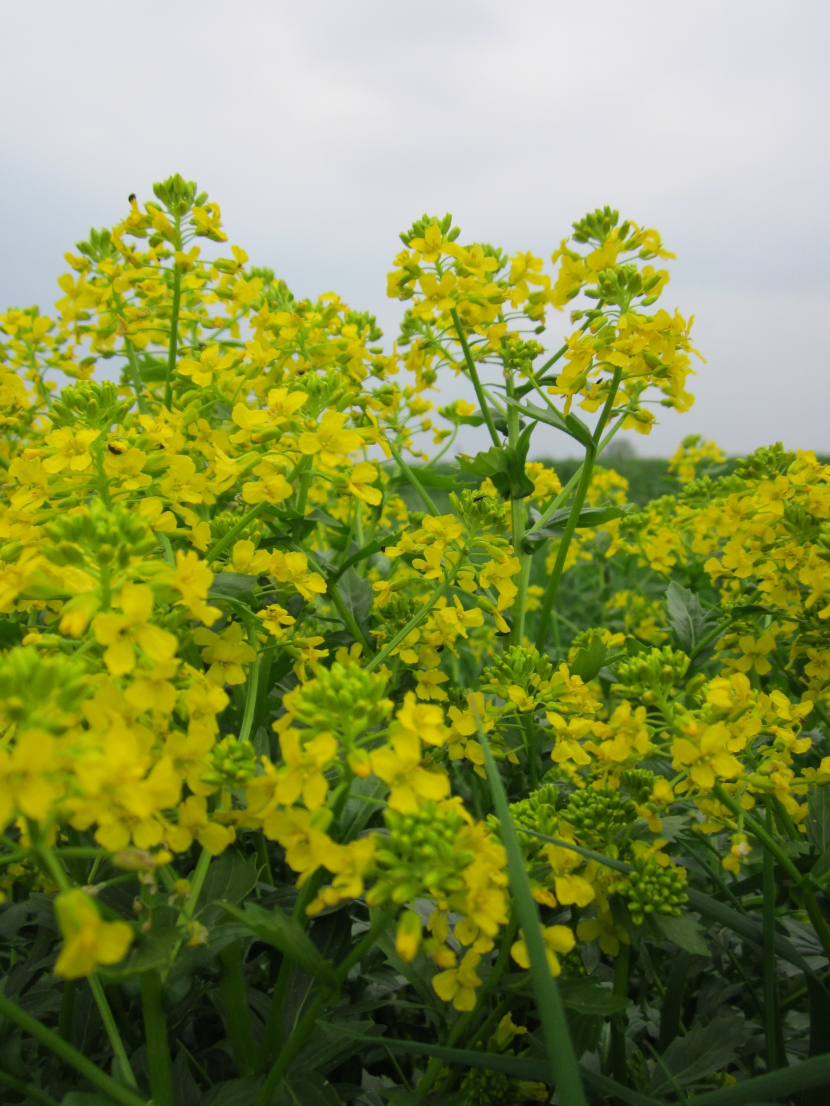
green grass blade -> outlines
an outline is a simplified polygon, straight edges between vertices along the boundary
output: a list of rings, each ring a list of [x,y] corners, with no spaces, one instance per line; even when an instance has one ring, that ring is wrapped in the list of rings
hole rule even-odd
[[[556,982],[550,974],[537,905],[534,900],[504,788],[486,736],[477,717],[479,739],[484,752],[486,770],[507,856],[509,878],[516,911],[529,955],[531,974],[548,1055],[549,1069],[561,1106],[587,1106],[577,1059],[572,1046],[566,1016]]]

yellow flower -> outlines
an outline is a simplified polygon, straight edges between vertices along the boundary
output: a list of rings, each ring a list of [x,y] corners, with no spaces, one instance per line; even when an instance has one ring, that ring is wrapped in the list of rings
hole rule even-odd
[[[700,732],[692,735],[695,741],[684,738],[675,738],[672,744],[671,751],[673,759],[672,766],[675,771],[681,771],[688,768],[691,780],[704,791],[711,791],[718,779],[732,779],[743,771],[741,763],[727,750],[732,736],[726,725],[719,722],[702,728]]]
[[[176,564],[172,584],[182,596],[182,604],[190,611],[193,616],[208,625],[212,625],[220,615],[219,609],[208,605],[205,601],[210,587],[213,581],[213,572],[206,563],[199,558],[198,554],[191,550],[184,552],[178,550],[176,554]]]
[[[470,948],[465,954],[459,966],[436,974],[433,978],[433,989],[444,1002],[452,1002],[455,1009],[461,1011],[471,1011],[475,1006],[475,989],[481,985],[482,980],[476,973],[476,969],[481,959],[481,955]]]
[[[336,756],[338,748],[336,739],[329,733],[322,733],[302,745],[300,731],[289,727],[281,733],[279,739],[283,757],[284,767],[280,772],[276,792],[278,802],[287,806],[293,805],[301,794],[308,811],[314,811],[324,804],[328,790],[328,784],[323,773]]]
[[[402,708],[395,714],[399,728],[415,735],[428,744],[441,747],[447,740],[449,732],[444,723],[443,709],[436,705],[419,703],[412,692],[406,692]]]
[[[62,427],[45,436],[45,442],[56,451],[42,462],[44,471],[50,475],[59,473],[68,467],[71,472],[84,472],[92,466],[92,458],[89,447],[100,435],[100,431],[88,429],[75,431],[70,427]]]
[[[134,645],[138,646],[149,660],[159,663],[170,661],[176,652],[177,640],[174,635],[148,622],[153,608],[153,594],[147,585],[126,585],[121,592],[119,600],[122,614],[106,613],[99,614],[93,619],[92,628],[98,643],[107,646],[103,659],[111,675],[118,676],[131,672],[135,666]]]
[[[178,808],[178,825],[168,827],[166,835],[168,845],[175,852],[183,852],[189,848],[194,838],[213,856],[221,854],[235,839],[234,829],[209,820],[206,799],[203,795],[190,795]]]
[[[747,672],[754,667],[759,675],[764,675],[771,671],[772,666],[765,656],[776,648],[775,639],[769,634],[763,634],[756,640],[750,635],[746,635],[739,638],[738,645],[744,655],[738,659],[729,663],[741,672]]]
[[[246,539],[236,542],[233,547],[232,556],[232,563],[233,571],[240,574],[259,575],[266,571],[271,561],[271,554],[266,550],[257,550],[252,541]]]
[[[303,553],[297,552],[284,553],[277,551],[272,556],[270,573],[278,582],[290,584],[304,599],[311,600],[316,594],[323,594],[327,591],[325,580],[318,572],[309,572],[307,556]]]
[[[548,965],[552,976],[559,976],[561,968],[557,954],[565,954],[571,951],[575,945],[575,938],[573,932],[569,927],[562,925],[542,927],[542,933]],[[521,938],[511,946],[511,954],[514,960],[522,967],[526,969],[530,968],[530,961],[523,933]]]
[[[256,652],[247,642],[243,641],[243,631],[240,623],[231,623],[220,636],[207,628],[199,628],[192,634],[195,644],[205,646],[201,652],[202,661],[210,665],[207,676],[210,681],[220,686],[227,684],[243,684],[246,678],[242,665],[256,661]]]
[[[418,812],[419,800],[431,799],[440,801],[449,795],[449,781],[443,773],[430,772],[421,767],[420,739],[410,731],[402,731],[394,736],[389,744],[371,752],[370,757],[373,773],[391,787],[388,803],[390,808],[404,814],[412,814]]]
[[[343,430],[346,419],[345,414],[327,409],[321,418],[316,431],[301,433],[298,442],[298,447],[303,454],[310,455],[318,453],[324,466],[331,467],[335,466],[343,456],[359,448],[363,443],[363,439],[355,430]]]
[[[398,921],[396,932],[395,948],[398,955],[404,962],[408,963],[414,960],[420,946],[422,934],[421,917],[410,909],[402,913]]]
[[[379,505],[382,501],[383,496],[381,490],[370,486],[378,479],[378,471],[374,465],[361,461],[353,469],[348,484],[348,490],[353,495],[373,506]]]
[[[67,979],[74,979],[90,975],[99,964],[106,965],[116,964],[125,956],[134,936],[131,928],[125,921],[106,922],[101,919],[94,901],[81,889],[74,889],[58,895],[55,901],[55,911],[64,943],[54,967],[55,974]]]
[[[580,941],[590,942],[598,938],[601,950],[611,956],[618,956],[620,943],[628,944],[630,939],[624,928],[614,923],[610,909],[607,905],[599,910],[596,918],[583,920],[577,925],[577,935]]]

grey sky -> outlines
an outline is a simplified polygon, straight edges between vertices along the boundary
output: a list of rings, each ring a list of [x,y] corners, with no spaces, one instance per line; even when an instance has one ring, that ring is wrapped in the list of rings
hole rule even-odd
[[[231,240],[245,246],[254,262],[273,266],[300,295],[336,289],[355,307],[371,309],[390,332],[400,308],[385,298],[385,275],[400,244],[396,235],[423,212],[453,212],[465,240],[485,240],[549,257],[574,218],[608,202],[636,221],[658,227],[677,257],[666,304],[696,315],[695,342],[707,358],[692,386],[698,402],[685,417],[668,412],[650,439],[635,438],[640,453],[665,454],[687,433],[701,432],[736,453],[773,441],[830,452],[829,388],[827,347],[830,69],[827,64],[830,9],[825,3],[758,0],[513,1],[469,0],[317,0],[312,4],[200,0],[0,1],[3,31],[0,198],[4,230],[0,304],[52,306],[64,251],[89,230],[121,218],[129,191],[148,197],[152,181],[176,171],[196,180],[220,203]],[[544,337],[550,346],[567,323],[563,315]]]

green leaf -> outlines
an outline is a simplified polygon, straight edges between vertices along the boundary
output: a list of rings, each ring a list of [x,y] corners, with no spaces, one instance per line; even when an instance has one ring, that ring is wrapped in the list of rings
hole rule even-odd
[[[591,640],[588,646],[580,648],[574,660],[568,665],[571,675],[578,675],[586,683],[594,679],[605,665],[607,653],[606,647],[601,637],[597,634]]]
[[[683,650],[689,655],[707,633],[712,629],[718,620],[717,615],[703,610],[698,596],[689,590],[672,581],[667,588],[666,597],[669,621]]]
[[[440,473],[430,468],[412,466],[412,472],[423,488],[452,491],[457,489],[460,484],[467,484],[471,482],[464,479],[461,473]],[[405,472],[401,472],[395,476],[395,483],[410,484]]]
[[[744,1016],[738,1015],[731,1017],[716,1017],[705,1027],[695,1026],[683,1037],[674,1038],[661,1058],[667,1071],[658,1066],[654,1071],[648,1088],[650,1093],[668,1092],[672,1085],[669,1073],[676,1084],[683,1086],[693,1084],[722,1069],[734,1060],[739,1046],[744,1042],[746,1035]]]
[[[259,938],[276,948],[320,982],[329,985],[336,985],[331,962],[325,959],[296,919],[287,915],[278,906],[269,911],[253,903],[247,903],[243,909],[228,905],[222,906],[226,913],[244,925]]]
[[[220,902],[235,906],[247,897],[254,888],[258,879],[259,870],[254,855],[244,858],[236,849],[228,849],[217,859],[212,861],[208,869],[198,901],[204,906]]]
[[[710,897],[689,887],[687,893],[690,907],[698,913],[730,929],[734,932],[763,947],[764,937],[763,928],[761,924]],[[814,971],[788,939],[777,933],[775,939],[776,954],[794,965],[807,975],[815,975]]]
[[[729,1087],[702,1094],[694,1098],[694,1106],[762,1106],[763,1103],[780,1099],[789,1099],[794,1094],[830,1085],[830,1053],[807,1059],[794,1066],[761,1075]]]
[[[711,952],[701,927],[691,914],[683,912],[680,916],[652,915],[652,922],[663,938],[671,942],[684,951],[701,956],[709,956]]]
[[[135,975],[152,970],[164,970],[169,966],[174,950],[182,938],[182,932],[177,926],[168,926],[145,938],[131,949],[127,956],[119,965],[112,967],[98,967],[98,973],[104,983],[121,982]]]
[[[254,1106],[264,1078],[263,1076],[259,1075],[224,1082],[213,1086],[203,1099],[203,1106]]]
[[[208,593],[208,599],[228,599],[235,600],[249,606],[253,601],[253,589],[257,581],[257,576],[246,575],[230,572],[219,572],[214,575],[214,579]]]
[[[24,636],[25,630],[23,624],[15,620],[8,618],[2,618],[0,621],[0,649],[9,649],[20,644]]]
[[[810,842],[821,854],[830,849],[830,785],[816,786],[810,795],[808,803],[808,814],[805,820],[807,835]]]
[[[500,823],[500,832],[507,855],[509,882],[514,905],[522,930],[530,962],[530,968],[551,1071],[561,1106],[587,1106],[578,1064],[569,1035],[567,1021],[556,981],[550,974],[538,909],[534,899],[505,791],[486,734],[476,717],[479,740],[483,748],[486,770],[496,814]]]
[[[519,443],[515,448],[508,445],[501,447],[494,446],[471,457],[463,454],[459,455],[458,462],[462,469],[482,479],[489,478],[502,496],[506,498],[521,499],[533,494],[534,485],[525,472],[525,461],[532,427],[528,427],[523,433]]]
[[[532,553],[541,544],[551,538],[557,538],[564,532],[571,514],[571,508],[563,508],[554,512],[542,527],[528,533],[524,539],[525,552]],[[583,507],[578,517],[576,525],[577,529],[593,529],[611,521],[625,516],[627,512],[621,507],[610,505],[599,507]]]
[[[559,980],[558,986],[563,1005],[568,1009],[582,1014],[608,1016],[623,1010],[628,1006],[628,999],[609,990],[600,987],[595,979],[589,977]]]
[[[115,1100],[108,1096],[103,1094],[73,1091],[69,1091],[61,1100],[60,1106],[116,1106]]]
[[[371,608],[373,597],[372,585],[368,579],[359,576],[353,567],[349,567],[343,572],[337,584],[337,589],[346,608],[352,615],[359,626],[364,623],[368,617]]]

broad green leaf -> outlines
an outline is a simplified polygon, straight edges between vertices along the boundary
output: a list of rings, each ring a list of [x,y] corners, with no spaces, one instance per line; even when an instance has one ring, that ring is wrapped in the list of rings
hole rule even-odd
[[[609,1016],[625,1009],[628,1004],[628,999],[599,986],[595,979],[588,977],[560,980],[558,986],[563,1005],[569,1009],[582,1014]]]
[[[227,905],[223,906],[224,910],[262,940],[276,948],[323,984],[335,985],[332,963],[325,959],[311,939],[295,918],[290,917],[277,907],[267,910],[253,903],[247,903],[243,909]]]
[[[797,1065],[768,1073],[740,1082],[736,1085],[695,1096],[693,1106],[761,1106],[765,1103],[782,1099],[789,1100],[793,1095],[816,1088],[826,1089],[830,1084],[830,1052],[803,1061]]]
[[[366,621],[372,604],[373,594],[371,582],[367,579],[358,575],[353,567],[348,567],[340,577],[337,583],[337,589],[347,610],[351,613],[356,622],[360,625]]]
[[[684,912],[680,916],[652,915],[652,922],[654,926],[666,940],[670,941],[683,951],[702,956],[709,956],[711,951],[700,926],[690,913]]]
[[[203,1106],[254,1106],[263,1082],[264,1076],[258,1075],[224,1082],[211,1087],[203,1099]]]
[[[542,543],[552,538],[559,538],[564,531],[571,515],[571,508],[563,508],[554,512],[543,526],[529,532],[524,539],[525,552],[532,553]],[[624,516],[626,512],[622,507],[610,505],[599,507],[582,507],[576,523],[576,529],[592,529]]]
[[[64,1095],[60,1102],[60,1106],[116,1106],[115,1100],[105,1094],[75,1091],[71,1091]]]
[[[461,473],[441,473],[427,467],[413,467],[412,472],[422,487],[435,490],[457,490],[460,484],[470,484]],[[395,483],[404,484],[410,483],[404,471],[395,476]]]
[[[690,654],[707,633],[712,630],[717,621],[717,616],[703,610],[698,595],[671,580],[666,593],[666,598],[669,620],[683,650]]]
[[[250,606],[253,600],[253,589],[257,581],[257,576],[246,575],[230,572],[219,572],[214,575],[214,579],[208,594],[208,599],[228,599],[235,600],[244,604]]]
[[[581,677],[584,682],[588,683],[596,677],[606,663],[607,649],[601,637],[597,634],[591,640],[588,646],[580,648],[575,658],[568,666],[571,674]]]
[[[458,462],[463,470],[482,479],[489,478],[503,497],[517,499],[527,497],[533,493],[534,485],[525,472],[525,461],[529,439],[530,426],[524,431],[518,447],[514,448],[508,445],[501,447],[494,446],[471,457],[463,454],[459,455]]]
[[[808,814],[805,820],[805,824],[808,838],[818,851],[822,854],[830,848],[830,786],[824,785],[815,787],[810,795],[808,803]]]
[[[764,937],[761,924],[718,901],[689,887],[687,893],[690,907],[698,913],[730,929],[734,932],[762,946]],[[789,940],[777,933],[775,939],[776,954],[794,965],[807,975],[816,975],[802,955],[798,953]]]
[[[675,1082],[682,1086],[693,1084],[722,1069],[734,1060],[738,1048],[744,1042],[746,1035],[744,1016],[737,1015],[729,1018],[715,1017],[706,1027],[694,1026],[684,1037],[676,1037],[667,1048],[662,1057],[667,1072],[661,1067],[655,1068],[649,1086],[649,1093],[667,1093],[673,1085],[668,1073]]]
[[[23,638],[25,631],[23,624],[15,620],[8,618],[0,618],[0,649],[9,649],[19,645]]]
[[[212,861],[208,869],[199,898],[200,904],[205,907],[218,902],[235,906],[246,898],[256,885],[259,871],[254,855],[244,858],[236,849],[227,849],[220,857]]]

